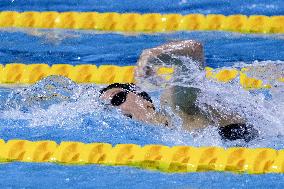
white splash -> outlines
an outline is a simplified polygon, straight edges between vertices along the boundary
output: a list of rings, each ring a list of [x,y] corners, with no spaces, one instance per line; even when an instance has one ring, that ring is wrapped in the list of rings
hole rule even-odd
[[[78,128],[82,124],[84,116],[90,116],[94,121],[99,123],[100,127],[95,131],[104,133],[107,128],[113,127],[110,123],[121,124],[121,127],[117,128],[118,138],[124,136],[119,136],[123,132],[131,138],[146,134],[142,132],[149,132],[145,125],[121,116],[117,109],[109,109],[99,100],[98,93],[98,87],[90,85],[77,85],[71,81],[65,78],[49,79],[40,82],[35,86],[25,89],[19,89],[11,93],[6,103],[6,108],[0,112],[0,119],[28,120],[29,124],[28,127],[44,127],[57,125],[59,127],[66,129]],[[280,135],[284,135],[284,102],[283,98],[284,86],[282,82],[275,82],[271,90],[251,92],[243,89],[238,82],[238,78],[231,82],[226,84],[219,83],[205,78],[205,72],[197,67],[191,60],[183,59],[188,68],[179,72],[178,79],[174,84],[182,86],[195,87],[200,89],[201,93],[196,104],[201,108],[205,108],[205,104],[217,109],[221,109],[223,113],[232,112],[246,118],[247,122],[252,124],[259,129],[262,139],[270,141],[271,137],[277,138]],[[167,144],[180,145],[223,145],[216,129],[208,128],[198,133],[190,133],[180,129],[180,121],[176,115],[168,114],[174,117],[176,129],[164,129],[158,126],[159,134],[155,137]],[[256,66],[263,65],[268,67],[272,64],[282,64],[282,62],[276,61],[265,61],[261,62],[253,62],[250,66]],[[251,146],[270,145],[270,143],[261,140],[250,144]],[[154,101],[155,104],[159,104],[159,94]],[[234,67],[240,67],[241,63],[237,62]],[[270,75],[265,75],[269,81]],[[136,139],[139,140],[147,140],[147,136],[146,139]],[[170,85],[169,81],[166,85]],[[110,137],[113,134],[109,133]]]

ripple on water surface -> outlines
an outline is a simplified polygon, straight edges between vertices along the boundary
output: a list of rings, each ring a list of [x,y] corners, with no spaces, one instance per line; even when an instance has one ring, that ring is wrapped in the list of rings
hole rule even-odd
[[[45,140],[49,139],[58,141],[69,140],[76,140],[86,142],[108,142],[113,144],[122,143],[127,143],[148,144],[155,143],[169,145],[217,145],[222,146],[243,145],[253,147],[264,147],[283,148],[283,137],[284,133],[283,124],[284,115],[283,114],[283,83],[274,83],[274,87],[270,90],[266,90],[248,91],[241,88],[237,82],[233,82],[229,84],[222,84],[203,79],[204,73],[196,70],[187,70],[188,73],[194,71],[196,75],[192,74],[182,79],[182,83],[175,83],[184,86],[190,80],[195,80],[195,86],[201,89],[201,93],[198,98],[198,104],[201,108],[205,103],[217,108],[223,108],[224,111],[233,111],[245,117],[249,122],[259,129],[260,133],[259,138],[247,144],[240,141],[232,143],[225,143],[221,141],[217,131],[211,127],[204,130],[197,134],[184,131],[179,128],[178,122],[175,123],[175,128],[164,128],[160,126],[148,125],[122,116],[119,111],[104,104],[98,97],[100,86],[92,85],[78,85],[68,79],[63,77],[53,76],[46,78],[32,86],[23,88],[2,88],[1,93],[1,126],[0,137],[6,140],[16,138],[35,140]],[[159,108],[159,97],[162,91],[154,91],[150,93],[154,100],[155,105]],[[274,64],[282,62],[274,62],[269,61],[260,63],[262,64]],[[257,61],[254,65],[260,65]],[[181,73],[178,77],[184,77]]]

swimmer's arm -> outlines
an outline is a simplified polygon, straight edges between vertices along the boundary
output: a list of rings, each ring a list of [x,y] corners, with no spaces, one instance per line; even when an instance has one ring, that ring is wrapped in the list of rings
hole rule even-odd
[[[146,78],[152,76],[156,72],[150,69],[152,65],[182,65],[183,63],[177,59],[171,59],[172,55],[176,57],[181,56],[185,57],[190,58],[197,63],[200,69],[204,69],[204,57],[202,44],[199,42],[191,40],[184,41],[174,42],[159,46],[151,49],[147,49],[143,51],[138,62],[136,73],[141,74]],[[175,111],[178,106],[178,111],[185,123],[188,130],[191,130],[197,128],[201,128],[206,125],[211,124],[212,119],[208,118],[208,113],[206,116],[195,104],[199,92],[198,88],[190,87],[172,86],[164,91],[161,97],[161,105],[165,107],[166,106],[171,106]],[[227,114],[226,116],[219,111],[212,108],[213,107],[208,106],[209,111],[212,118],[217,118],[218,126],[224,126],[237,123],[245,123],[245,119],[241,117],[234,114]]]
[[[173,42],[156,47],[151,49],[147,49],[143,51],[138,61],[136,72],[136,76],[144,78],[150,77],[157,73],[153,69],[154,66],[171,66],[173,65],[180,66],[184,65],[182,61],[177,58],[180,57],[184,57],[189,58],[196,62],[201,69],[205,68],[204,67],[204,57],[202,43],[192,40],[183,41]],[[162,107],[170,106],[174,109],[179,108],[179,112],[183,115],[188,114],[192,115],[197,113],[198,111],[195,105],[196,97],[197,99],[198,89],[192,87],[188,87],[172,86],[164,91],[161,98],[161,103]],[[196,125],[195,127],[202,127]]]
[[[153,66],[169,66],[176,65],[181,67],[184,63],[178,58],[182,56],[193,60],[197,64],[200,69],[204,69],[204,60],[203,47],[201,43],[193,40],[186,40],[184,41],[180,41],[172,42],[153,48],[144,50],[141,55],[138,61],[136,71],[136,76],[139,78],[145,79],[152,76],[156,74]],[[162,97],[162,104],[165,98],[163,96],[167,96],[167,101],[171,101],[170,103],[172,107],[180,107],[182,111],[189,113],[196,111],[195,105],[195,101],[198,93],[198,89],[191,87],[187,87],[173,86],[167,90]],[[175,83],[175,75],[173,79]]]
[[[181,56],[190,58],[194,61],[198,63],[201,68],[204,68],[204,60],[203,47],[201,43],[193,40],[187,40],[183,41],[172,42],[153,48],[149,49],[145,49],[140,56],[140,57],[137,63],[137,68],[136,72],[138,72],[138,74],[142,71],[148,66],[151,67],[151,65],[171,65],[173,64],[182,65],[182,62],[177,59],[172,57],[179,57]]]

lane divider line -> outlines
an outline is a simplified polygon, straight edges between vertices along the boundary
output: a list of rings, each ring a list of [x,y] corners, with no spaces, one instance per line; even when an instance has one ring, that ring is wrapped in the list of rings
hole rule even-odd
[[[150,13],[146,14],[126,13],[121,14],[114,12],[101,13],[95,12],[57,12],[53,11],[47,12],[38,12],[34,11],[26,12],[4,11],[0,13],[0,27],[33,28],[40,28],[49,29],[53,28],[70,29],[96,30],[101,31],[134,32],[169,32],[182,31],[205,30],[212,30],[227,31],[247,33],[284,33],[284,15],[276,16],[254,15],[248,16],[239,14],[226,16],[221,14],[210,14],[206,15],[200,14],[190,14],[186,15],[176,14],[168,14]]]
[[[173,173],[178,172],[218,171],[229,171],[239,173],[259,174],[268,173],[284,173],[284,150],[277,150],[269,148],[252,148],[236,147],[224,149],[225,148],[211,146],[207,147],[180,146],[148,145],[142,146],[135,144],[118,144],[114,146],[107,143],[86,143],[71,141],[66,141],[59,144],[53,141],[38,141],[18,140],[14,139],[6,142],[0,139],[0,160],[2,163],[15,161],[24,162],[46,162],[59,163],[65,165],[85,165],[92,164],[130,166]]]
[[[100,84],[123,83],[135,83],[134,73],[135,69],[135,66],[126,66],[106,65],[102,65],[98,67],[96,65],[88,64],[77,65],[75,66],[68,64],[55,64],[51,66],[44,64],[32,64],[10,63],[12,64],[0,65],[0,84],[33,84],[45,77],[52,75],[59,75],[67,77],[71,79],[77,83],[91,83]],[[246,89],[256,89],[271,88],[270,84],[265,84],[262,80],[255,78],[248,77],[245,68],[244,71],[235,69],[217,69],[215,70],[209,67],[206,67],[205,72],[207,78],[221,83],[227,83],[232,81],[238,79],[241,86]],[[157,75],[166,80],[168,80],[171,78],[175,68],[168,68],[162,67],[157,70]],[[277,82],[284,82],[283,78],[278,78]]]

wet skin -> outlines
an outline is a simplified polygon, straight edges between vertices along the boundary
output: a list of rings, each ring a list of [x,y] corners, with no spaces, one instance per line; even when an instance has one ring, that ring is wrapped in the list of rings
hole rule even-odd
[[[132,92],[128,92],[126,99],[127,100],[120,105],[115,107],[119,108],[123,115],[134,119],[140,121],[152,124],[157,124],[168,125],[169,121],[166,116],[156,111],[154,105],[150,102],[144,99],[140,96]],[[118,93],[124,91],[124,89],[118,88],[113,88],[106,91],[101,95],[101,99],[109,101]]]

